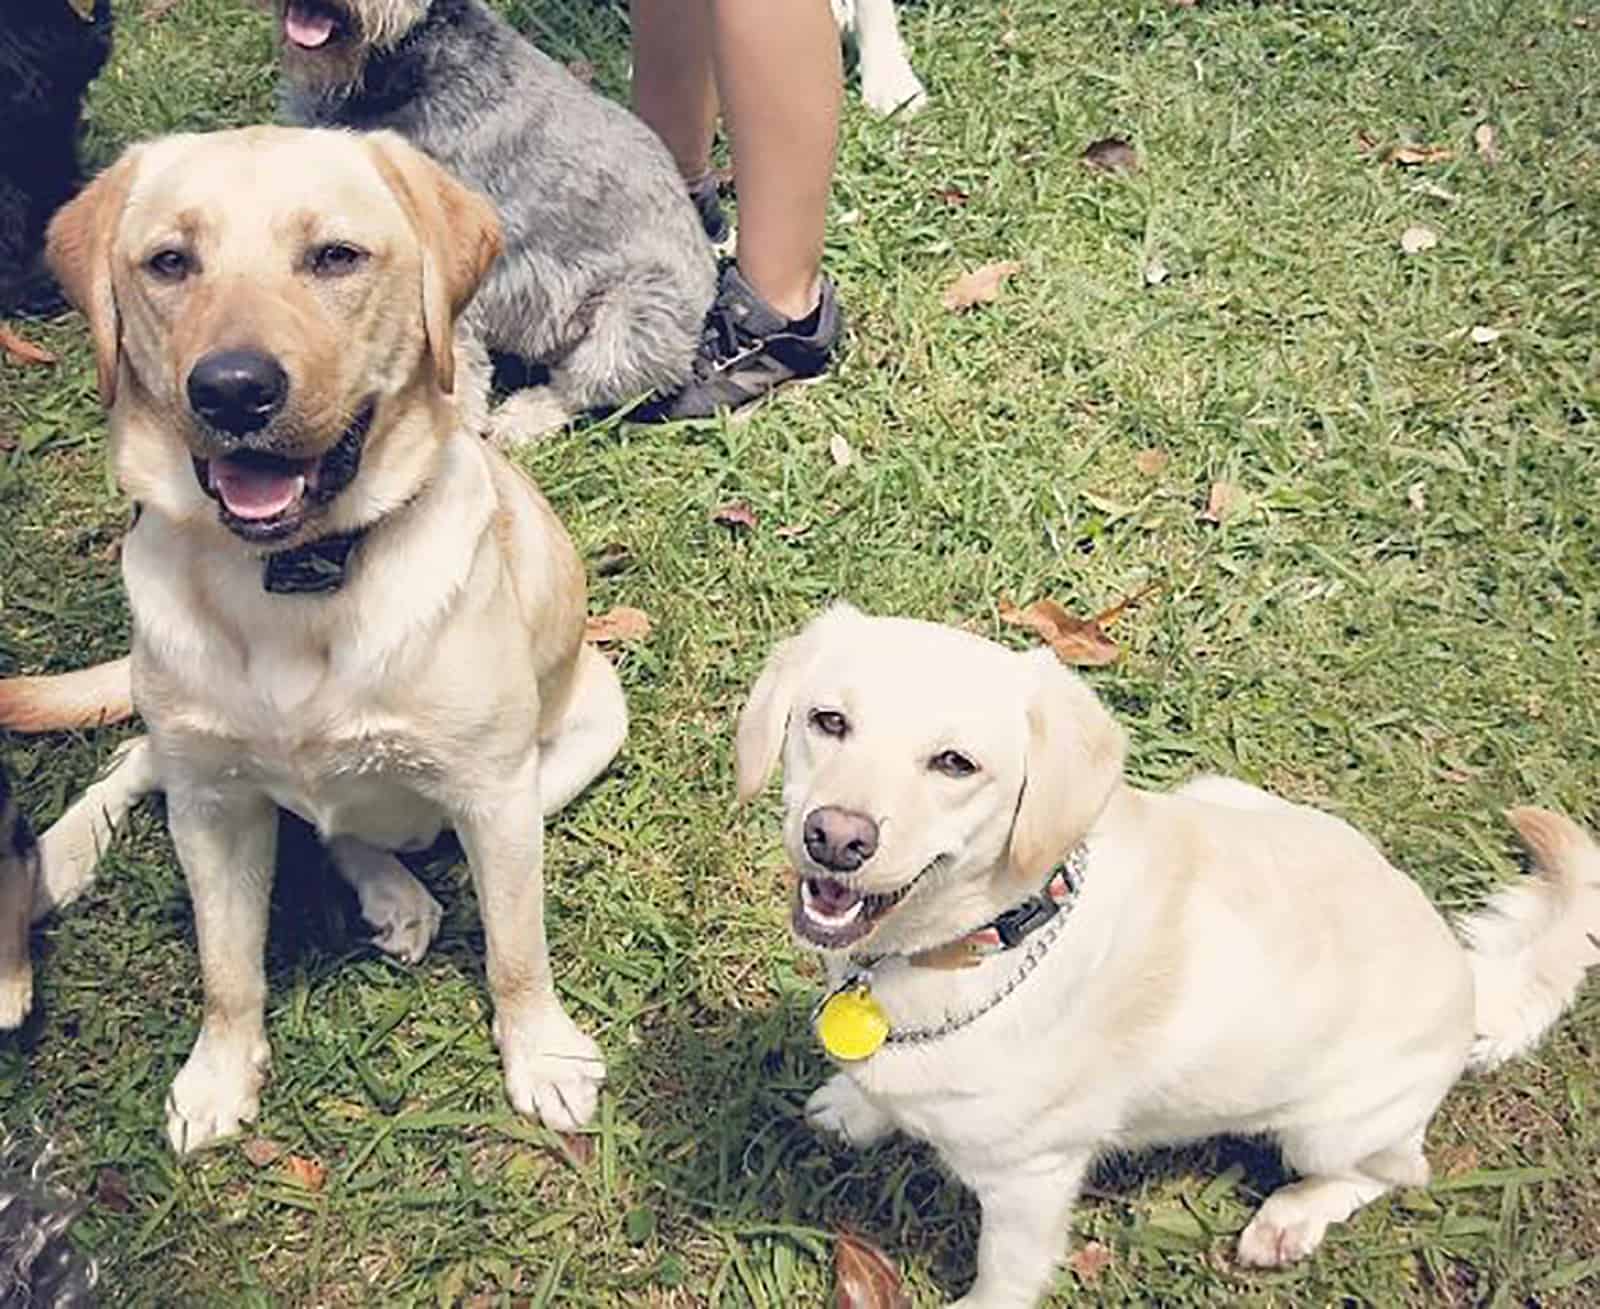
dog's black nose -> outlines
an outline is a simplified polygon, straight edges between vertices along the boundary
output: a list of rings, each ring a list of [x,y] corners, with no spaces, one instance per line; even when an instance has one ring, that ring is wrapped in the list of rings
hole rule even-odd
[[[869,816],[834,806],[824,806],[812,811],[804,820],[803,837],[808,856],[818,864],[832,871],[853,872],[873,856],[878,844],[878,825]]]
[[[206,354],[193,366],[185,385],[192,410],[208,424],[227,433],[243,436],[265,427],[283,406],[288,390],[288,376],[275,358],[260,351],[247,349],[229,349]]]

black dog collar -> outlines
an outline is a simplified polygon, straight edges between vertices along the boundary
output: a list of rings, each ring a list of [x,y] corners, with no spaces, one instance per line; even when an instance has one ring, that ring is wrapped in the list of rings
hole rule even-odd
[[[366,528],[350,532],[327,536],[294,548],[267,555],[264,561],[262,586],[266,592],[274,594],[306,594],[332,592],[343,586],[352,553],[365,536]]]

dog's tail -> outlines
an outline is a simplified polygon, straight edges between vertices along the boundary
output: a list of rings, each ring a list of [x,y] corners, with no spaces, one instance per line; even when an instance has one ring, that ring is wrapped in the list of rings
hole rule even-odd
[[[106,773],[89,787],[38,840],[39,865],[31,915],[35,922],[50,912],[74,901],[92,881],[100,858],[136,800],[160,787],[148,738],[140,736],[119,746]]]
[[[23,732],[82,729],[123,721],[132,715],[130,659],[124,658],[60,675],[0,679],[0,727]]]
[[[1531,1049],[1574,999],[1588,968],[1600,962],[1600,847],[1586,830],[1560,814],[1531,806],[1507,810],[1507,816],[1534,857],[1532,874],[1499,891],[1485,906],[1460,924],[1468,945],[1476,992],[1476,1039],[1468,1065],[1479,1070],[1492,1068]]]

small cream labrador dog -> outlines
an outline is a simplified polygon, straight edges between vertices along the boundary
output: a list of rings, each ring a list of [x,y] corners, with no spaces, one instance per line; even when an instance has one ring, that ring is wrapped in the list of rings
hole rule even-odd
[[[200,1034],[167,1099],[167,1134],[180,1153],[209,1144],[255,1116],[268,1061],[263,954],[280,806],[316,826],[387,951],[415,961],[437,932],[440,908],[391,851],[424,847],[448,824],[464,846],[484,923],[495,1034],[513,1107],[566,1131],[589,1119],[605,1072],[598,1048],[565,1014],[553,986],[543,922],[542,819],[578,793],[618,752],[626,731],[626,707],[614,670],[583,638],[586,581],[571,541],[533,483],[484,440],[486,359],[457,324],[501,244],[493,207],[395,135],[266,128],[164,138],[129,150],[54,218],[47,243],[54,271],[90,323],[118,482],[139,509],[121,556],[133,621],[131,699],[150,728],[111,773],[94,834],[79,813],[45,902],[64,903],[91,870],[83,848],[140,789],[165,791],[170,832],[193,899],[205,995]],[[38,726],[115,714],[128,672],[121,664],[4,688],[5,715]]]
[[[1087,1169],[1101,1152],[1236,1133],[1270,1135],[1300,1178],[1269,1197],[1238,1240],[1242,1263],[1273,1268],[1311,1253],[1329,1227],[1393,1187],[1425,1184],[1424,1128],[1464,1068],[1489,1066],[1530,1047],[1570,1002],[1600,946],[1600,850],[1578,826],[1547,810],[1514,809],[1509,816],[1536,855],[1539,869],[1464,923],[1467,949],[1409,879],[1348,823],[1227,778],[1204,777],[1168,795],[1140,791],[1123,781],[1124,735],[1087,686],[1045,650],[1022,655],[963,631],[836,606],[777,648],[754,686],[737,726],[739,795],[754,796],[782,755],[785,848],[797,872],[791,923],[800,942],[825,953],[832,987],[816,1028],[841,1069],[810,1097],[806,1116],[818,1128],[863,1146],[897,1129],[929,1142],[982,1203],[977,1282],[958,1304],[970,1309],[1036,1305],[1065,1250],[1070,1209]]]

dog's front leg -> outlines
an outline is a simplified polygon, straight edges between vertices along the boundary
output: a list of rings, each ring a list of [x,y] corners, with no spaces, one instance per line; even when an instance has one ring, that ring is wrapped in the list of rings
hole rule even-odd
[[[973,1184],[982,1209],[977,1278],[971,1290],[948,1309],[1033,1309],[1048,1291],[1067,1244],[1069,1215],[1093,1155],[1087,1151],[1039,1156],[1005,1173],[987,1173]]]
[[[258,793],[177,786],[168,790],[169,826],[193,903],[203,985],[204,1011],[199,1036],[188,1059],[174,1081],[166,1103],[168,1137],[177,1153],[187,1154],[238,1131],[242,1121],[255,1119],[270,1053],[264,1030],[265,977],[264,952],[277,832],[277,811],[270,799]]]
[[[563,1009],[554,989],[545,934],[542,873],[543,832],[537,761],[488,795],[473,796],[470,809],[459,817],[455,826],[470,865],[485,932],[487,981],[495,1009],[493,1032],[502,1057],[509,1099],[518,1113],[537,1116],[553,1130],[570,1131],[584,1126],[593,1115],[606,1071],[597,1044],[576,1027]]]

